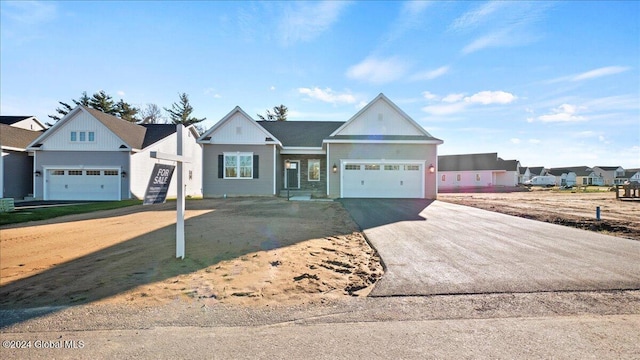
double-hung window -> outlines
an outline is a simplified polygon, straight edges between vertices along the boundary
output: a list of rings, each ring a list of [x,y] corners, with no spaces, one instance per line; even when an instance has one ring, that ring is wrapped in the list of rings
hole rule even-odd
[[[253,153],[224,153],[224,179],[232,179],[236,178],[241,179],[249,179],[253,178]]]

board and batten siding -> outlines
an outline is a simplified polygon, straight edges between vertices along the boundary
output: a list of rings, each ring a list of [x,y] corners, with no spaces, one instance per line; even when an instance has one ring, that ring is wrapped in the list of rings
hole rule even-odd
[[[264,144],[266,135],[264,130],[251,119],[246,118],[242,113],[237,112],[230,118],[226,120],[224,124],[213,133],[209,142],[217,144]]]
[[[425,198],[434,200],[437,196],[437,189],[435,179],[436,174],[432,174],[428,172],[428,168],[432,163],[435,167],[437,163],[437,146],[429,144],[410,144],[388,143],[356,143],[352,144],[336,143],[329,143],[327,153],[328,157],[327,166],[332,167],[334,163],[340,168],[340,159],[359,160],[389,160],[418,161],[426,163],[423,168],[425,185]],[[329,184],[327,197],[336,198],[340,197],[340,181],[341,177],[340,173],[341,169],[336,173],[327,170]]]
[[[339,135],[425,135],[412,124],[406,120],[406,118],[385,101],[379,101],[374,103],[353,121],[347,125],[340,131]]]
[[[212,197],[246,195],[251,195],[270,196],[275,195],[274,176],[274,149],[275,145],[233,145],[205,144],[203,147],[203,193],[204,197]],[[219,155],[226,153],[235,153],[233,152],[250,153],[258,157],[258,177],[250,179],[229,179],[219,178]]]
[[[44,183],[47,179],[46,169],[101,169],[106,168],[119,169],[130,174],[130,157],[129,152],[125,151],[118,152],[92,151],[79,152],[71,151],[36,151],[34,158],[34,171],[40,171],[42,175],[34,178],[34,197],[38,199],[43,199],[44,193]],[[131,197],[129,190],[130,180],[130,175],[121,179],[121,199],[127,199]]]
[[[119,149],[124,142],[99,121],[85,111],[79,111],[74,117],[70,119],[52,134],[48,135],[43,145],[42,150],[52,150],[63,151],[67,150],[80,151],[113,151]],[[91,142],[87,141],[83,142],[78,141],[72,142],[69,135],[73,131],[91,131],[95,133],[95,141]]]

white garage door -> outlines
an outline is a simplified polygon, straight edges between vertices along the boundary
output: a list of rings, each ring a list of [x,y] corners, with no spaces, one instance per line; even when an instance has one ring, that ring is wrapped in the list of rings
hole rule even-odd
[[[46,182],[47,190],[45,200],[120,200],[120,175],[118,170],[100,169],[59,169],[55,170],[48,170]]]
[[[381,163],[344,163],[342,171],[342,197],[367,198],[420,198],[424,197],[423,187],[424,181],[424,165],[419,163],[396,163],[392,164],[379,162]]]

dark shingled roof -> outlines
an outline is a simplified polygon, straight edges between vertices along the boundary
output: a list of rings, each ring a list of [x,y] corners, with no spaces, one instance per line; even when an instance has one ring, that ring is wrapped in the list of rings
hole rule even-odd
[[[564,170],[564,172],[569,172],[567,171],[573,172],[578,176],[587,176],[592,172],[590,168],[586,166],[576,166],[572,167],[556,168],[550,169],[550,171],[557,170]]]
[[[283,147],[316,147],[321,148],[323,145],[323,140],[331,135],[337,129],[345,122],[315,121],[258,121],[256,122],[278,139],[282,143]]]
[[[33,117],[31,116],[0,116],[0,124],[12,125],[18,122]]]
[[[43,133],[39,131],[33,131],[15,127],[4,124],[0,124],[0,145],[14,148],[25,149],[33,141]]]
[[[140,124],[147,129],[145,135],[144,141],[142,147],[142,149],[157,142],[167,137],[176,132],[176,124]]]
[[[613,171],[618,169],[620,167],[618,166],[594,166],[606,171]]]
[[[499,170],[497,153],[487,153],[485,154],[474,154],[452,155],[444,155],[438,156],[438,171],[462,171],[485,170]]]

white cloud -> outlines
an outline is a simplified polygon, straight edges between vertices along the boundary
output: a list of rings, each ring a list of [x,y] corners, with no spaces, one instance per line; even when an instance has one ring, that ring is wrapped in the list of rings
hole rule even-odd
[[[428,91],[424,91],[422,94],[425,99],[430,100],[435,100],[439,99],[439,96]]]
[[[516,144],[520,144],[521,142],[522,141],[518,138],[511,138],[510,141],[511,143]]]
[[[275,86],[271,86],[269,89],[269,90],[274,91],[276,90],[276,87]]]
[[[3,7],[3,13],[14,21],[28,25],[33,25],[50,21],[56,18],[57,14],[56,4],[52,2],[38,1],[20,1],[18,2],[4,2]]]
[[[541,140],[537,139],[530,139],[527,141],[531,144],[537,144],[541,143]]]
[[[501,91],[482,91],[466,97],[464,93],[452,93],[447,95],[440,100],[441,103],[427,106],[422,108],[422,110],[432,115],[449,115],[463,111],[470,106],[476,105],[507,104],[516,100],[517,96],[507,92]],[[429,92],[424,92],[423,95],[425,99],[433,101],[441,98],[437,95]]]
[[[355,96],[349,93],[336,93],[330,88],[321,89],[317,87],[312,88],[299,88],[297,89],[300,94],[306,95],[310,98],[333,104],[343,103],[348,104],[352,104],[356,102]]]
[[[460,93],[456,94],[457,93],[451,93],[453,94],[449,94],[442,99],[442,102],[451,103],[458,102],[464,99],[465,94],[464,93]]]
[[[432,115],[438,116],[455,114],[462,111],[466,108],[468,104],[463,102],[458,102],[456,103],[446,104],[430,105],[422,108],[423,111]]]
[[[458,32],[467,32],[471,31],[482,34],[462,49],[462,53],[466,55],[487,48],[496,47],[519,46],[533,42],[539,38],[541,33],[532,27],[553,4],[545,3],[535,3],[520,1],[491,1],[458,17],[448,28]]]
[[[574,81],[578,81],[587,80],[604,76],[612,75],[624,72],[630,69],[629,67],[615,66],[607,66],[609,67],[604,67],[592,70],[573,76],[571,80]]]
[[[369,82],[375,84],[382,84],[391,82],[396,80],[403,76],[406,72],[407,65],[402,61],[395,57],[384,59],[379,59],[371,57],[365,59],[361,62],[349,68],[346,73],[347,77],[357,80]]]
[[[321,2],[296,2],[291,5],[285,7],[281,17],[277,17],[279,34],[282,44],[286,46],[294,44],[298,42],[304,42],[312,40],[316,38],[326,31],[336,22],[348,3],[340,1],[325,1]]]
[[[582,116],[576,114],[578,109],[576,106],[568,104],[563,104],[558,107],[551,110],[552,112],[549,114],[539,116],[538,119],[544,122],[574,122],[585,121],[586,119]]]
[[[484,105],[493,104],[507,104],[512,102],[518,98],[514,95],[503,91],[482,91],[464,99],[465,101],[473,103],[479,103]]]
[[[436,69],[430,70],[425,71],[417,73],[411,76],[411,80],[414,81],[427,80],[431,80],[444,75],[449,72],[450,67],[448,66],[443,66]]]
[[[125,92],[121,90],[117,91],[116,93],[119,97],[123,97],[125,96]]]
[[[474,28],[480,24],[485,22],[489,17],[492,14],[498,10],[500,6],[504,5],[504,2],[492,1],[493,2],[488,2],[473,10],[467,12],[453,21],[454,22],[450,25],[450,29],[457,30],[461,30],[465,29]]]

